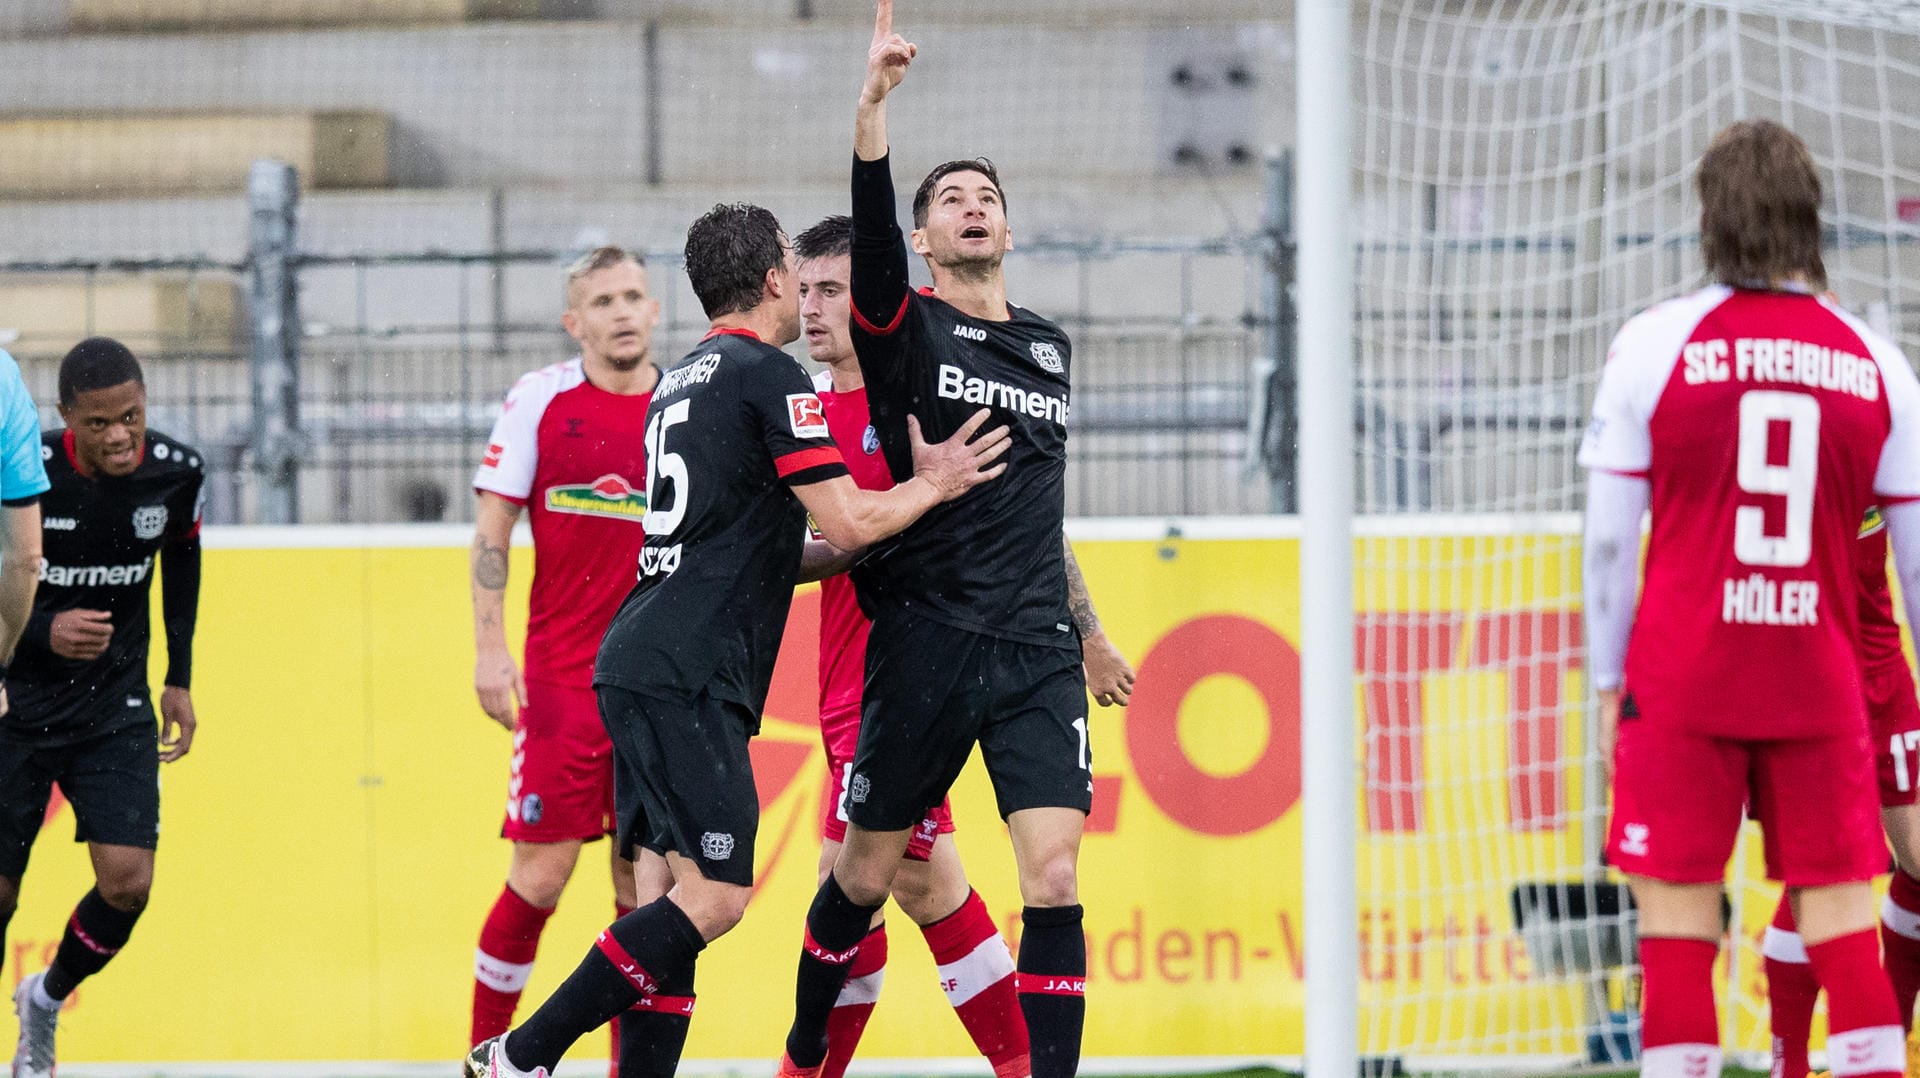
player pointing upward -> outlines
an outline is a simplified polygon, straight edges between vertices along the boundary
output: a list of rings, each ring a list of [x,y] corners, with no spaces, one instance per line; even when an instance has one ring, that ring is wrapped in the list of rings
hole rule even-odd
[[[800,563],[808,514],[832,544],[854,550],[893,535],[933,506],[1001,473],[1006,432],[998,429],[969,442],[988,417],[983,409],[942,445],[913,444],[914,474],[886,491],[863,491],[852,482],[806,374],[779,348],[800,336],[792,250],[774,215],[757,206],[717,206],[689,229],[686,270],[712,326],[705,340],[656,384],[646,424],[648,514],[637,583],[615,615],[594,665],[600,710],[615,749],[619,841],[641,864],[670,870],[673,889],[613,923],[556,993],[512,1033],[479,1044],[465,1062],[468,1078],[548,1074],[579,1035],[632,1008],[679,1016],[674,1023],[650,1023],[647,1044],[623,1036],[622,1065],[654,1076],[674,1073],[693,1007],[697,953],[739,922],[750,896],[758,809],[747,744],[758,728]]]
[[[928,261],[936,288],[928,295],[908,288],[908,238],[899,230],[888,153],[886,106],[918,51],[892,29],[892,3],[881,0],[856,118],[852,189],[851,291],[854,344],[878,441],[896,480],[907,473],[909,412],[936,438],[953,431],[982,403],[1013,430],[1007,478],[936,509],[862,561],[853,573],[862,606],[872,619],[859,736],[848,786],[846,844],[810,909],[783,1072],[810,1076],[826,1059],[828,1018],[873,914],[886,898],[915,826],[943,797],[978,741],[1013,842],[1025,907],[1017,982],[1036,1078],[1065,1078],[1076,1071],[1084,1016],[1085,955],[1076,858],[1092,791],[1086,699],[1081,680],[1081,639],[1098,640],[1084,589],[1070,589],[1063,530],[1065,455],[1071,345],[1059,326],[1007,302],[1002,258],[1011,247],[1003,189],[992,163],[975,158],[935,167],[914,195],[911,247]]]

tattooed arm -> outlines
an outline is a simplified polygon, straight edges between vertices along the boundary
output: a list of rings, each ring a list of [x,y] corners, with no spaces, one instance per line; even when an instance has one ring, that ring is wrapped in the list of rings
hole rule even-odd
[[[484,713],[510,731],[515,727],[516,708],[526,706],[526,688],[520,670],[508,648],[504,622],[504,594],[508,579],[508,561],[512,530],[521,512],[520,506],[497,494],[482,491],[478,496],[475,535],[469,564],[476,650],[474,686]]]
[[[1090,594],[1070,544],[1063,536],[1063,543],[1070,609],[1082,640],[1083,666],[1087,687],[1101,706],[1126,705],[1130,698],[1135,678],[1134,672],[1124,656],[1108,639],[1094,610]]]

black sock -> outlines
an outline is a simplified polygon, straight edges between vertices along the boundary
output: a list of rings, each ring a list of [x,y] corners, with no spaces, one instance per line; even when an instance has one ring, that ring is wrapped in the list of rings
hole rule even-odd
[[[689,963],[679,975],[663,975],[659,991],[640,1005],[620,1014],[620,1047],[619,1078],[671,1078],[676,1072],[689,1030],[694,1000],[694,967]]]
[[[849,899],[831,873],[817,893],[806,920],[806,937],[797,971],[795,1017],[786,1042],[787,1056],[797,1068],[817,1067],[824,1062],[827,1052],[827,1021],[846,981],[851,962],[879,906],[862,906]]]
[[[525,1071],[544,1067],[551,1073],[565,1052],[583,1035],[632,1007],[647,992],[657,991],[659,984],[678,982],[691,983],[694,960],[705,944],[694,925],[674,903],[663,897],[613,922],[566,980],[525,1022],[508,1034],[504,1047],[512,1066]]]
[[[1020,1003],[1029,1031],[1033,1078],[1073,1078],[1079,1065],[1085,1014],[1084,988],[1087,966],[1085,940],[1082,929],[1083,907],[1078,904],[1064,907],[1025,907],[1017,965]]]
[[[48,996],[56,1000],[63,1000],[86,978],[100,971],[127,942],[141,911],[126,912],[113,907],[101,897],[96,887],[88,892],[76,906],[45,978],[44,988]]]

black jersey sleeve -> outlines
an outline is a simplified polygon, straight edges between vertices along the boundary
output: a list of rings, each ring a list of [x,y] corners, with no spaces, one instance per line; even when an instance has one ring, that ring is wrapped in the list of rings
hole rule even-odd
[[[181,484],[170,500],[168,534],[160,550],[162,617],[168,648],[168,667],[164,682],[169,687],[190,688],[193,644],[202,572],[202,548],[200,532],[204,506],[204,476],[197,467],[198,454],[190,454],[196,463],[190,481]]]
[[[161,572],[162,612],[168,650],[168,667],[164,682],[169,687],[191,688],[192,654],[202,570],[202,543],[197,533],[165,544],[160,552]]]
[[[900,333],[913,297],[908,274],[908,254],[905,237],[899,226],[889,156],[870,162],[854,158],[852,178],[851,299],[852,331],[864,339],[861,354],[864,370],[870,360],[883,367],[899,362],[905,351]]]
[[[824,406],[801,368],[781,354],[764,360],[746,373],[743,383],[743,397],[756,422],[779,479],[791,486],[810,484],[849,474],[842,456],[829,431]]]

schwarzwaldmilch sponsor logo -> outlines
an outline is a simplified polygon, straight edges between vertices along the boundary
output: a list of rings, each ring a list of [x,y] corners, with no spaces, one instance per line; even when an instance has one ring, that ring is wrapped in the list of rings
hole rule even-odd
[[[647,497],[617,474],[610,473],[586,484],[558,485],[548,488],[545,494],[545,504],[547,511],[628,519],[638,522],[646,515]]]

